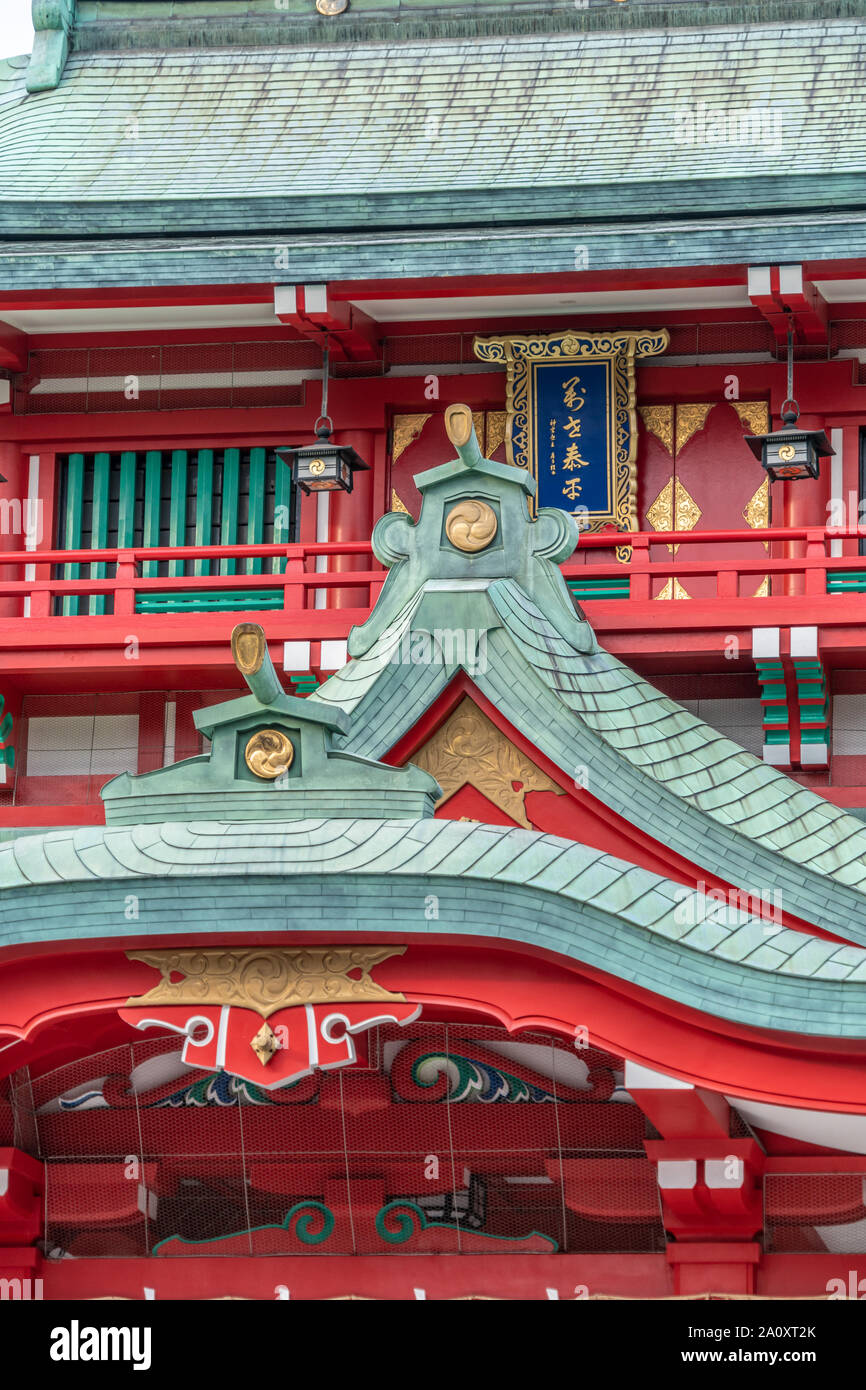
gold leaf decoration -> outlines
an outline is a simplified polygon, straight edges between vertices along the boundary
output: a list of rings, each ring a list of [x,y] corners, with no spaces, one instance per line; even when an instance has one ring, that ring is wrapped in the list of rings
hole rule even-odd
[[[391,498],[391,510],[409,515],[410,515],[409,510],[397,494],[396,490],[392,489]]]
[[[392,462],[396,462],[407,447],[419,437],[431,415],[417,413],[394,416],[393,429]]]
[[[671,476],[646,512],[646,519],[655,531],[674,531],[673,495],[675,479]]]
[[[266,1019],[277,1010],[296,1005],[335,1002],[374,1002],[380,1000],[406,1002],[403,993],[393,993],[371,979],[371,970],[385,960],[405,953],[406,946],[308,946],[301,948],[225,948],[176,949],[168,948],[126,953],[129,960],[141,962],[156,969],[162,978],[147,994],[127,999],[127,1007],[178,1004],[231,1004],[252,1009]],[[184,977],[175,982],[173,975]]]
[[[769,576],[765,576],[756,590],[753,597],[769,597]]]
[[[701,510],[678,477],[675,486],[674,529],[678,531],[690,531],[695,528],[702,514]]]
[[[486,417],[486,456],[491,458],[498,448],[505,440],[507,424],[507,411],[489,411]]]
[[[692,404],[678,405],[676,412],[676,450],[678,455],[696,433],[704,428],[708,416],[713,407],[714,403],[706,404]]]
[[[674,405],[639,406],[639,412],[643,420],[646,430],[657,438],[669,454],[673,455],[674,423]]]
[[[770,494],[769,489],[769,478],[765,476],[762,482],[743,510],[742,514],[748,525],[754,529],[766,529],[769,525]],[[769,551],[769,542],[764,539],[763,543],[765,550]]]
[[[659,600],[679,600],[690,599],[691,596],[675,577],[668,580],[659,594],[654,597]]]
[[[646,517],[653,529],[660,531],[692,531],[703,513],[681,481],[672,476],[646,512]],[[668,543],[668,549],[675,555],[679,547],[675,544]]]
[[[757,401],[747,402],[731,401],[730,404],[736,413],[742,425],[747,427],[749,433],[756,435],[768,433],[770,423],[769,408],[766,402]]]
[[[527,829],[532,828],[525,812],[524,799],[527,791],[544,790],[562,794],[562,789],[509,742],[503,734],[467,695],[423,747],[412,755],[411,762],[431,774],[443,789],[442,805],[462,787],[468,784],[474,787],[514,820]]]
[[[472,412],[472,419],[479,447],[483,455],[485,455],[485,416],[483,412]]]

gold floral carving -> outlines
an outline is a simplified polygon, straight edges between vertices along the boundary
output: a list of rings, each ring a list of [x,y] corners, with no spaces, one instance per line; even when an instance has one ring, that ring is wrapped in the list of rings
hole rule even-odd
[[[419,437],[431,415],[418,413],[394,416],[393,428],[392,463],[396,461],[409,445]]]
[[[484,412],[472,412],[472,420],[476,435],[482,454],[485,454],[485,417]]]
[[[126,952],[128,959],[149,965],[160,973],[161,979],[147,994],[127,999],[127,1006],[228,1004],[252,1009],[265,1019],[278,1010],[296,1005],[336,1002],[406,1001],[404,994],[391,992],[371,979],[371,971],[385,960],[405,954],[406,946],[369,946],[323,947],[311,946],[300,948],[234,949],[229,948],[173,949],[169,948]]]
[[[473,499],[465,499],[454,506],[449,512],[445,521],[445,530],[448,540],[458,549],[464,552],[475,553],[487,547],[496,536],[498,525],[495,513],[487,503]]]
[[[730,401],[730,403],[737,415],[742,425],[747,427],[749,432],[754,435],[764,434],[769,432],[770,417],[768,403],[759,401],[749,402]]]
[[[654,597],[658,600],[680,600],[691,599],[691,596],[675,577],[668,579],[668,580],[659,594]]]
[[[485,452],[487,457],[491,459],[498,447],[505,441],[507,424],[507,413],[503,411],[489,411],[486,416],[486,443]]]
[[[681,481],[672,476],[646,512],[646,518],[655,531],[691,531],[695,526],[703,513]],[[674,555],[680,547],[669,543],[668,548]]]
[[[769,576],[765,576],[756,590],[753,597],[769,597]]]
[[[279,730],[268,729],[256,732],[248,741],[245,750],[245,760],[247,765],[256,776],[266,780],[272,780],[287,772],[294,759],[294,746],[286,734]]]
[[[692,404],[678,405],[676,412],[676,450],[678,455],[695,433],[704,428],[708,416],[713,407],[714,403],[706,404]]]
[[[647,431],[655,436],[662,444],[669,454],[673,455],[674,435],[674,405],[657,405],[655,406],[643,406],[638,408]]]
[[[669,532],[674,530],[673,496],[674,486],[674,479],[672,475],[646,512],[646,518],[655,531]]]
[[[405,505],[397,494],[396,490],[392,489],[391,498],[391,511],[400,512],[409,515],[409,510]]]
[[[744,508],[742,514],[748,525],[754,529],[766,529],[769,525],[770,494],[769,489],[769,478],[765,477],[760,485]],[[769,542],[765,540],[763,544],[765,549],[769,551]]]
[[[440,806],[467,784],[474,787],[524,828],[532,828],[526,814],[524,800],[526,792],[540,790],[562,794],[562,789],[511,744],[502,733],[467,695],[426,744],[412,756],[411,762],[431,774],[444,790]]]

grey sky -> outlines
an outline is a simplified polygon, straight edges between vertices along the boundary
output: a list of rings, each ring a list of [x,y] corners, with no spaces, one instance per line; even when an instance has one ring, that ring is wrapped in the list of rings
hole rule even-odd
[[[33,33],[31,18],[31,0],[0,0],[0,59],[31,52]]]

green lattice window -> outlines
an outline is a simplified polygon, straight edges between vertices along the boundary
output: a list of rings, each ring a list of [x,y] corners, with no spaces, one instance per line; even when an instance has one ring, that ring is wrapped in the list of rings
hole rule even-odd
[[[277,458],[274,447],[68,454],[59,458],[56,539],[57,549],[275,543],[292,541],[295,533],[295,508],[289,468]],[[261,574],[266,566],[274,573],[283,572],[283,560],[241,559],[143,561],[142,577],[184,578],[189,576]],[[110,598],[68,598],[61,600],[63,614],[83,612],[88,601],[90,614],[109,612]],[[71,564],[62,567],[63,578],[81,578],[83,566]],[[94,578],[110,577],[104,564],[90,566]]]

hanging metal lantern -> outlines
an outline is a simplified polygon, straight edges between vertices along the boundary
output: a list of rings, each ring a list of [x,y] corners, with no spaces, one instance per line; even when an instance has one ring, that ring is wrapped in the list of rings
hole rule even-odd
[[[788,332],[788,394],[781,411],[784,428],[764,435],[746,436],[746,442],[765,469],[771,482],[819,478],[820,459],[835,453],[824,431],[796,429],[800,406],[793,397],[793,334]]]
[[[352,492],[354,472],[369,468],[352,447],[338,445],[331,442],[331,421],[320,418],[315,429],[316,439],[313,443],[295,448],[276,450],[277,456],[293,468],[293,482],[307,493],[340,490]]]
[[[316,438],[311,444],[275,450],[277,457],[292,468],[293,483],[307,493],[342,490],[352,492],[354,472],[370,468],[352,448],[331,443],[333,424],[327,413],[327,401],[329,356],[327,347],[323,354],[322,411],[314,426]]]

